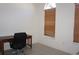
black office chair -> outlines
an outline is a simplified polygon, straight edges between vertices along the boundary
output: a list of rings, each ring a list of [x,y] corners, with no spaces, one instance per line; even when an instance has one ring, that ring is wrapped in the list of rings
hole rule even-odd
[[[17,50],[15,54],[17,54],[21,51],[20,50],[26,46],[26,42],[27,34],[23,32],[21,33],[16,33],[14,34],[14,38],[13,42],[10,42],[10,47]],[[23,52],[23,51],[22,50],[22,52]]]

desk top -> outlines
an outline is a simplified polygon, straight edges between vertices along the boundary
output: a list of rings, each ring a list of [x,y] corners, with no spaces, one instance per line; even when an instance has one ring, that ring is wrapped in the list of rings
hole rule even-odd
[[[0,36],[0,40],[6,39],[15,38],[13,36]]]
[[[0,36],[0,41],[8,40],[13,39],[14,39],[14,36],[10,35],[12,36]],[[32,35],[27,35],[27,38],[32,37]]]

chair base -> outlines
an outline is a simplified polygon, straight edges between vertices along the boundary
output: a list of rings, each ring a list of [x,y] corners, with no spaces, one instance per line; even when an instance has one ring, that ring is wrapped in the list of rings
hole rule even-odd
[[[14,55],[25,55],[23,50],[20,50],[18,49],[14,51],[11,53]]]

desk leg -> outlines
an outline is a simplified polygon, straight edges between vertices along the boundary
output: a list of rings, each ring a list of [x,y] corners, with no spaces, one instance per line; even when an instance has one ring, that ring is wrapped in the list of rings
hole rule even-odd
[[[32,47],[32,36],[28,37],[26,42],[28,43],[26,43],[31,49]]]
[[[3,56],[4,54],[4,43],[2,42],[0,42],[0,51],[2,54]]]
[[[31,46],[30,46],[32,49],[32,35],[30,39],[31,39]]]
[[[30,36],[28,40],[29,42],[28,43],[31,49],[32,47],[32,36]]]

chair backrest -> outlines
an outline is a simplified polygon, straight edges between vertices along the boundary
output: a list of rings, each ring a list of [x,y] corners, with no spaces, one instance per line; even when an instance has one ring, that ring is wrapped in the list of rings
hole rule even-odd
[[[21,47],[26,45],[26,42],[27,34],[23,32],[21,33],[16,33],[14,34],[14,38],[15,44],[18,46],[16,47]]]

